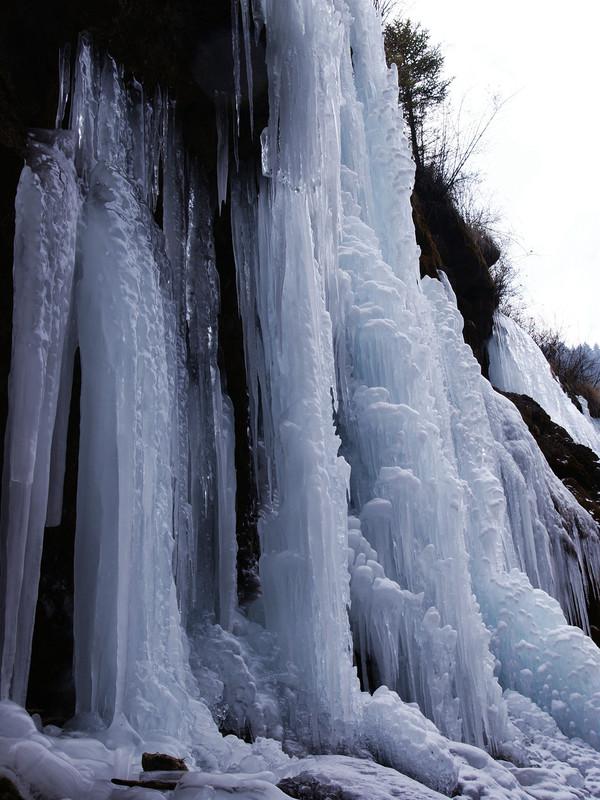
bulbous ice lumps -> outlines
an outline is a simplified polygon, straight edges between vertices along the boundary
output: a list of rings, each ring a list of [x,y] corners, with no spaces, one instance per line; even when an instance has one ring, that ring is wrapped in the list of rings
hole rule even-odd
[[[581,631],[568,626],[564,616],[588,630],[585,575],[597,562],[600,544],[596,524],[552,472],[517,410],[507,399],[495,392],[481,375],[471,353],[462,340],[454,297],[447,281],[439,283],[424,278],[425,291],[435,311],[438,327],[443,331],[442,366],[453,407],[460,410],[453,420],[453,437],[459,472],[470,488],[468,540],[472,563],[473,584],[485,623],[492,633],[491,649],[497,659],[497,674],[503,687],[518,689],[551,714],[564,732],[581,736],[597,748],[598,667],[600,651]]]
[[[417,701],[445,732],[480,744],[500,742],[505,733],[506,719],[489,649],[489,637],[473,597],[469,558],[467,492],[457,472],[451,429],[452,410],[439,374],[439,343],[432,312],[418,284],[418,252],[409,215],[413,168],[395,93],[379,49],[379,33],[363,2],[351,4],[356,21],[348,33],[353,55],[342,51],[344,95],[341,158],[342,239],[338,262],[345,280],[340,280],[340,306],[333,318],[344,320],[337,374],[342,399],[341,429],[344,433],[344,450],[352,463],[351,501],[360,513],[364,534],[375,548],[388,577],[414,596],[423,593],[423,611],[414,615],[414,625],[391,625],[393,647],[387,651],[371,633],[371,651],[378,651],[379,669],[409,698]],[[445,682],[426,666],[434,651],[441,658],[445,649],[450,677]],[[434,635],[434,617],[423,612],[432,605],[439,618],[440,636]],[[403,670],[384,662],[401,654]],[[378,515],[374,503],[386,503],[386,512]],[[428,677],[398,675],[409,670]],[[446,644],[440,649],[446,625],[449,629]],[[498,707],[498,715],[490,714],[490,706]]]

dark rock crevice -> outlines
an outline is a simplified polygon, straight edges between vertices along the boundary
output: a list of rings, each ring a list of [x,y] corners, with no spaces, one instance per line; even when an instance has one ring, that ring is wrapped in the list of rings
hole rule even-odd
[[[78,461],[81,379],[80,353],[76,350],[68,428],[62,515],[60,525],[45,530],[33,640],[27,699],[27,709],[39,713],[44,723],[63,724],[75,713],[75,693],[73,677],[73,641],[74,556],[76,521],[77,472]]]
[[[456,295],[458,307],[464,319],[464,337],[481,366],[483,374],[487,377],[489,365],[486,343],[492,333],[493,314],[497,306],[496,292],[489,268],[498,260],[499,252],[490,241],[485,241],[475,236],[460,214],[447,191],[427,168],[420,168],[416,171],[414,192],[412,196],[413,216],[417,241],[421,249],[420,267],[422,276],[426,274],[434,278],[438,278],[438,269],[446,273]]]
[[[258,513],[258,503],[250,437],[249,399],[244,356],[242,323],[238,303],[229,202],[216,217],[214,225],[216,264],[219,275],[220,291],[219,334],[219,364],[227,393],[231,399],[234,411],[235,439],[236,493],[238,601],[242,607],[255,599],[259,591],[258,562],[260,551],[257,527]]]

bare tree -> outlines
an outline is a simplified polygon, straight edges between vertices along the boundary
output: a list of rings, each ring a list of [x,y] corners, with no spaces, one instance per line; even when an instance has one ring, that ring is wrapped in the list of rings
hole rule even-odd
[[[433,131],[427,143],[427,162],[434,171],[438,183],[446,192],[456,196],[459,192],[461,183],[473,181],[474,176],[467,171],[467,166],[472,158],[478,151],[491,125],[504,106],[512,97],[502,98],[496,95],[491,98],[491,107],[474,120],[465,122],[464,99],[460,104],[457,115],[452,114],[449,106],[445,104],[440,117],[433,123]]]
[[[398,0],[373,0],[373,3],[382,20],[382,24],[385,25],[389,22],[398,5]]]
[[[540,326],[536,321],[531,318],[527,320],[519,319],[519,324],[526,329],[540,348],[548,361],[553,372],[565,390],[571,397],[582,396],[588,401],[589,409],[593,416],[600,416],[600,396],[598,392],[600,385],[600,362],[593,349],[586,344],[570,347],[565,343],[563,333],[557,328]]]

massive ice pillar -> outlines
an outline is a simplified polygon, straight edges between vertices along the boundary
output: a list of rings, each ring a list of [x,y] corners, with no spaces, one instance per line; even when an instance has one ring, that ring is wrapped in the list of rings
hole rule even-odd
[[[75,546],[74,675],[79,718],[108,724],[125,720],[139,730],[168,732],[189,740],[197,721],[206,718],[189,666],[184,623],[206,614],[230,628],[236,603],[235,479],[232,410],[217,365],[217,320],[219,293],[210,225],[209,197],[198,170],[184,155],[172,105],[159,94],[149,103],[136,81],[127,83],[112,58],[99,58],[84,36],[77,51],[72,86],[63,70],[60,119],[67,94],[71,94],[70,131],[36,132],[19,186],[15,259],[15,318],[2,513],[2,695],[25,703],[44,527],[59,524],[74,350],[79,346],[82,370],[79,466]],[[153,218],[159,190],[164,196],[161,225]]]
[[[63,354],[69,324],[75,259],[75,242],[79,205],[79,196],[73,159],[74,139],[71,133],[38,131],[30,137],[27,163],[20,178],[16,202],[13,345],[9,386],[10,402],[5,445],[0,562],[0,584],[4,612],[0,621],[2,656],[0,695],[25,702],[42,551],[44,526],[46,521],[53,432],[58,406]]]
[[[261,134],[263,175],[246,174],[234,178],[232,218],[256,449],[261,458],[257,466],[265,510],[260,529],[261,547],[260,573],[266,626],[277,634],[284,659],[296,667],[300,703],[298,722],[314,743],[341,742],[348,734],[357,694],[347,610],[349,594],[346,564],[348,466],[338,455],[340,443],[334,429],[335,372],[331,321],[327,302],[334,283],[337,258],[340,146],[339,133],[341,100],[338,67],[343,39],[343,22],[332,4],[299,3],[285,4],[272,0],[263,6],[268,31],[269,125]]]

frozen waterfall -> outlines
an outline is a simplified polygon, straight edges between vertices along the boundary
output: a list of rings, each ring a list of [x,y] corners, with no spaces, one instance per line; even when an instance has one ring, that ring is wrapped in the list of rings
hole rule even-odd
[[[563,390],[559,382],[553,375],[550,367],[544,355],[528,333],[521,328],[515,321],[498,312],[495,316],[493,333],[488,346],[490,361],[490,379],[493,385],[502,390],[526,395],[534,399],[548,413],[552,420],[565,429],[575,441],[590,448],[600,456],[600,435],[592,420],[579,410]]]
[[[233,0],[233,96],[216,95],[215,175],[186,149],[175,101],[158,89],[152,96],[82,35],[71,72],[62,59],[59,123],[69,107],[68,130],[33,131],[17,195],[13,352],[2,494],[0,765],[40,792],[109,798],[99,783],[117,768],[133,770],[143,747],[175,748],[211,775],[187,778],[181,797],[204,797],[202,786],[247,797],[284,797],[272,784],[301,770],[344,769],[341,755],[302,759],[308,753],[344,753],[357,781],[366,755],[449,796],[527,797],[525,765],[535,762],[533,738],[566,787],[573,769],[592,787],[594,748],[600,748],[600,652],[589,637],[588,609],[600,570],[599,526],[552,472],[514,405],[491,388],[464,339],[455,297],[446,276],[421,279],[411,208],[414,168],[397,101],[397,75],[386,67],[379,19],[370,0]],[[60,520],[74,357],[78,347],[82,373],[73,625],[76,708],[73,737],[50,726],[39,732],[19,706],[25,706],[43,542]],[[237,435],[235,400],[247,405],[260,552],[258,596],[241,608],[238,602]],[[229,214],[247,393],[237,399],[227,384],[219,322],[221,293],[214,232],[218,214]],[[521,392],[518,375],[564,415],[565,407],[537,355],[524,356],[521,334],[500,318],[491,349],[492,377],[499,387]],[[265,27],[269,117],[252,156],[238,148],[245,114],[252,116],[252,49]],[[38,781],[32,764],[41,747],[44,758]]]

